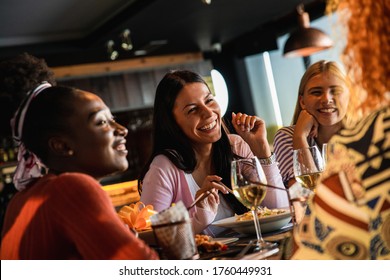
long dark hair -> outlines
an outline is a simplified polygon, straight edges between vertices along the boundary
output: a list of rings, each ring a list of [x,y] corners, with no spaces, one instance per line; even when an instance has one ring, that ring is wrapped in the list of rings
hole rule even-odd
[[[190,141],[177,124],[173,115],[173,107],[177,96],[186,84],[191,83],[202,83],[208,87],[207,83],[203,80],[201,76],[193,72],[186,70],[175,70],[167,73],[160,82],[157,87],[154,105],[152,140],[153,146],[151,156],[142,170],[139,180],[139,192],[142,193],[142,182],[153,160],[157,155],[162,154],[168,157],[176,167],[187,173],[192,173],[197,165],[195,153]],[[227,128],[222,124],[221,138],[213,144],[212,160],[216,173],[223,178],[222,182],[231,189],[230,176],[230,164],[233,159],[240,157],[233,153],[229,140]],[[236,213],[240,214],[249,211],[230,193],[223,196],[233,208]]]

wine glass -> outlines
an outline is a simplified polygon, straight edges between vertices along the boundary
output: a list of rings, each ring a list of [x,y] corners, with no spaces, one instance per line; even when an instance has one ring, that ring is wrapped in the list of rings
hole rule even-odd
[[[237,199],[252,212],[257,239],[255,246],[254,251],[258,251],[265,248],[276,246],[276,243],[265,242],[262,237],[259,220],[258,219],[258,208],[265,197],[267,190],[267,181],[263,170],[258,159],[254,157],[252,158],[233,160],[231,164],[231,179],[233,192]]]
[[[322,146],[322,151],[321,151],[324,164],[324,169],[326,166],[326,164],[328,160],[328,155],[330,152],[330,145],[329,147],[328,143],[324,143]]]
[[[329,159],[334,153],[337,145],[337,143],[324,143],[322,146],[322,152],[321,150],[323,160],[324,162],[324,169],[325,169]]]
[[[303,187],[308,189],[314,191],[318,180],[321,174],[324,169],[324,162],[320,152],[317,146],[311,146],[313,147],[308,147],[297,149],[293,151],[293,161],[294,175],[296,179]]]

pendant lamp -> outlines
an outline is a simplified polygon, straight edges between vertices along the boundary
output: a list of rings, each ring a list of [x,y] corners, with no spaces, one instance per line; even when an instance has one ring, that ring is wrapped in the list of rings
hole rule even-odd
[[[299,28],[295,31],[291,33],[288,39],[285,44],[283,53],[285,57],[307,57],[314,53],[327,49],[333,46],[333,42],[325,33],[318,29],[310,27],[310,21],[309,14],[305,12],[302,4],[297,7]]]

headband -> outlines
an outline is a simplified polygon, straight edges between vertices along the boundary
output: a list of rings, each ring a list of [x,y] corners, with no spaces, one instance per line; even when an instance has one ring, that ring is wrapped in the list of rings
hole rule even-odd
[[[32,100],[40,93],[45,89],[52,86],[48,82],[44,82],[33,90],[29,92],[24,102],[20,106],[16,112],[11,122],[13,138],[15,142],[18,147],[18,162],[16,170],[13,178],[13,182],[16,189],[20,191],[25,189],[26,185],[35,179],[42,176],[41,170],[45,167],[38,157],[32,152],[27,150],[22,140],[22,133],[26,114],[30,105]]]

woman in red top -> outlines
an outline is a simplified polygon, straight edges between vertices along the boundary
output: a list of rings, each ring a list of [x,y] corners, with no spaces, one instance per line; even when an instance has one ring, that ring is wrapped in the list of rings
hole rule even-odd
[[[138,239],[126,228],[118,217],[107,194],[102,189],[98,180],[105,176],[125,170],[128,166],[126,144],[127,129],[116,123],[109,109],[97,95],[88,92],[66,87],[53,86],[44,82],[30,93],[17,112],[12,122],[14,138],[19,144],[18,166],[14,178],[14,184],[19,191],[13,198],[8,206],[2,233],[1,259],[157,259],[158,255],[142,241]]]

